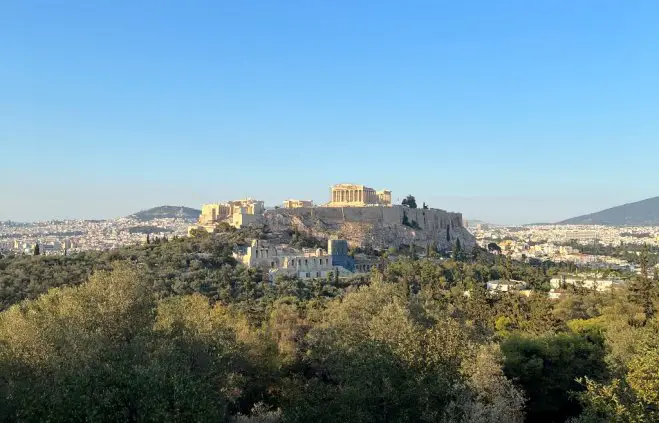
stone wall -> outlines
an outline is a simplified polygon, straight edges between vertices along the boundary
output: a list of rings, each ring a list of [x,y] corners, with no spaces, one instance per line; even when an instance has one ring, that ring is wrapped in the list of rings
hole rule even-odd
[[[295,228],[321,238],[339,237],[347,240],[353,246],[361,246],[369,244],[375,248],[415,244],[424,247],[435,242],[440,248],[450,249],[457,238],[465,248],[470,249],[475,245],[475,240],[463,225],[462,214],[436,209],[412,209],[398,205],[389,207],[319,207],[313,208],[279,209],[268,211],[265,215],[265,221],[274,231]],[[405,216],[412,227],[403,225]]]

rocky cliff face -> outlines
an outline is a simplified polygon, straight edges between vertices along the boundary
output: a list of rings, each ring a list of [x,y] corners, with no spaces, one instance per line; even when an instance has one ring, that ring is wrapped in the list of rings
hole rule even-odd
[[[469,250],[475,245],[475,238],[463,227],[461,214],[435,209],[411,209],[400,206],[388,207],[305,208],[291,209],[279,209],[266,212],[265,217],[266,224],[275,232],[294,228],[301,232],[306,232],[318,238],[326,239],[334,236],[347,240],[351,246],[363,246],[368,245],[378,249],[413,244],[424,247],[435,242],[440,249],[450,249],[458,238],[463,247]]]

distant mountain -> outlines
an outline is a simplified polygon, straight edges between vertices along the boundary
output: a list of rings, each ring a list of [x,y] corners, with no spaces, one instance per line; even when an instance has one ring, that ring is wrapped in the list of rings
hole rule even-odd
[[[481,220],[475,219],[467,219],[465,218],[464,220],[469,227],[480,225],[490,225],[486,222]]]
[[[464,221],[465,221],[468,228],[474,228],[480,225],[485,228],[492,227],[506,226],[504,225],[496,224],[476,219],[466,219],[465,217]]]
[[[179,218],[189,220],[196,220],[202,212],[200,210],[181,206],[161,206],[138,212],[128,216],[139,220],[146,221],[159,218]]]
[[[659,225],[659,197],[652,198],[611,208],[594,213],[573,218],[559,222],[559,224],[602,225],[620,226],[629,225],[636,225],[640,226],[649,225]]]

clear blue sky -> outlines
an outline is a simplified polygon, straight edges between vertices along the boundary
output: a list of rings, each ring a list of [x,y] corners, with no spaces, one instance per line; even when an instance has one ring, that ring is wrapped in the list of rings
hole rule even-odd
[[[272,206],[289,197],[326,201],[331,183],[352,182],[393,190],[395,199],[410,193],[434,207],[464,212],[465,217],[503,223],[553,221],[627,202],[659,195],[659,1],[653,1],[336,1],[53,1],[7,0],[0,3],[0,219],[98,218],[115,217],[160,204],[191,205],[252,195]]]

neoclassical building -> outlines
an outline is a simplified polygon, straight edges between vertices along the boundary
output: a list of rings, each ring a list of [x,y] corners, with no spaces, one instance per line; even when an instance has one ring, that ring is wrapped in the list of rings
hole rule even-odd
[[[369,187],[363,185],[351,184],[336,184],[331,187],[331,194],[328,206],[333,207],[358,206],[391,206],[391,191],[387,190],[377,191]]]

